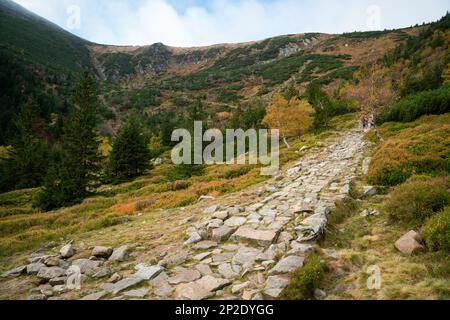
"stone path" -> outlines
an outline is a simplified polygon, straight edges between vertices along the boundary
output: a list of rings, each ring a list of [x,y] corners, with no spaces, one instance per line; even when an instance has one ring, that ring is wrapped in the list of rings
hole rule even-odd
[[[318,152],[306,157],[293,167],[283,173],[275,184],[266,184],[261,191],[260,200],[245,206],[234,205],[223,209],[217,206],[212,206],[204,211],[211,214],[210,218],[189,228],[186,253],[188,258],[184,262],[166,270],[168,281],[163,283],[164,291],[162,297],[181,299],[204,299],[214,297],[220,299],[264,299],[277,298],[289,282],[288,274],[302,267],[307,253],[315,250],[313,243],[326,229],[327,217],[335,202],[343,198],[349,193],[351,180],[356,176],[365,145],[361,132],[355,130],[343,135],[333,143]]]
[[[132,275],[122,279],[121,275],[112,273],[111,269],[104,266],[113,263],[125,264],[126,257],[130,248],[123,246],[115,249],[102,247],[94,248],[91,259],[68,260],[74,253],[70,245],[61,249],[59,256],[44,256],[30,257],[30,265],[14,269],[4,276],[17,276],[24,273],[34,274],[46,283],[30,293],[30,299],[47,299],[67,290],[67,284],[74,272],[81,271],[84,277],[99,279],[98,289],[84,296],[83,300],[116,299],[231,299],[257,300],[262,299],[276,299],[289,282],[289,273],[303,266],[308,252],[315,251],[314,241],[325,232],[328,216],[335,202],[349,194],[351,181],[358,173],[358,165],[362,160],[365,143],[362,138],[363,133],[356,129],[345,133],[308,153],[302,160],[275,179],[262,185],[259,190],[251,194],[243,193],[232,200],[229,206],[212,205],[203,211],[209,218],[186,229],[187,237],[183,249],[169,255],[160,257],[157,265],[137,264]]]

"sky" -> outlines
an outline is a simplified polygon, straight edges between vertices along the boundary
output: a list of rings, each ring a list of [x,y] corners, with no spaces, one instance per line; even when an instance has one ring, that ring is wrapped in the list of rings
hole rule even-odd
[[[406,27],[419,23],[435,21],[450,11],[450,0],[271,0],[13,0],[19,4],[81,37],[96,43],[119,45],[147,45],[159,42],[169,45],[182,47],[201,46],[223,43],[233,43],[259,40],[278,35],[312,32],[337,33],[388,29]]]

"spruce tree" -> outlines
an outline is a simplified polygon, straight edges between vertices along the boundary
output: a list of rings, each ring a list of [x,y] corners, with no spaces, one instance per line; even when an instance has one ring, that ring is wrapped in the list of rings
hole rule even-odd
[[[122,181],[136,177],[144,173],[150,167],[151,154],[148,145],[148,140],[144,134],[141,126],[133,119],[129,119],[122,125],[113,141],[112,150],[109,159],[107,171],[108,176],[116,182]]]
[[[18,133],[12,141],[12,150],[8,158],[5,162],[1,180],[1,191],[5,191],[9,189],[16,189],[31,188],[40,186],[43,182],[48,164],[47,158],[50,150],[44,140],[45,132],[45,121],[40,115],[39,107],[36,101],[33,97],[29,97],[20,112],[16,119],[15,124]]]
[[[43,209],[48,210],[64,206],[72,205],[81,202],[89,193],[89,191],[95,181],[98,180],[99,166],[101,157],[99,153],[99,141],[96,130],[99,120],[98,116],[99,102],[96,84],[93,78],[86,71],[82,75],[75,89],[73,97],[73,105],[70,111],[68,119],[64,126],[63,143],[61,155],[61,159],[55,163],[54,167],[50,171],[43,188],[37,198],[36,205]],[[42,203],[44,199],[48,203]]]

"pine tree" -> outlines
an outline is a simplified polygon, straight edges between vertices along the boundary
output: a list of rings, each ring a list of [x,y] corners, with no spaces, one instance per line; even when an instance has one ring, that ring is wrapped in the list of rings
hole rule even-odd
[[[148,140],[145,136],[141,127],[138,123],[131,118],[122,125],[113,141],[113,147],[109,159],[107,171],[109,177],[116,181],[120,181],[136,177],[144,173],[149,167],[151,155],[148,145]]]
[[[40,186],[43,182],[48,164],[47,156],[48,158],[49,148],[43,139],[45,134],[45,121],[40,115],[39,107],[36,101],[33,97],[29,97],[16,119],[15,124],[18,133],[12,142],[12,150],[4,164],[1,181],[1,188],[3,192],[9,189],[16,189],[31,188]]]
[[[69,115],[68,120],[64,127],[63,142],[61,159],[55,163],[55,167],[50,170],[51,175],[46,178],[46,182],[39,195],[35,205],[41,208],[47,210],[75,204],[79,202],[89,194],[89,190],[98,177],[100,159],[99,148],[99,141],[96,131],[96,127],[99,122],[97,114],[99,104],[96,83],[86,71],[82,75],[75,89],[73,97],[73,105]],[[39,199],[43,199],[47,200],[47,204],[40,203]]]

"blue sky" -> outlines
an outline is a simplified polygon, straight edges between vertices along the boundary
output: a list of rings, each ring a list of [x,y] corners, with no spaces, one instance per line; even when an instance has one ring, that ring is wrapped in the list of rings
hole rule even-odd
[[[14,0],[19,4],[70,31],[84,38],[97,43],[124,45],[143,45],[161,42],[168,45],[187,47],[258,40],[277,35],[310,32],[337,33],[406,27],[418,23],[436,21],[450,9],[450,0],[271,0]]]

